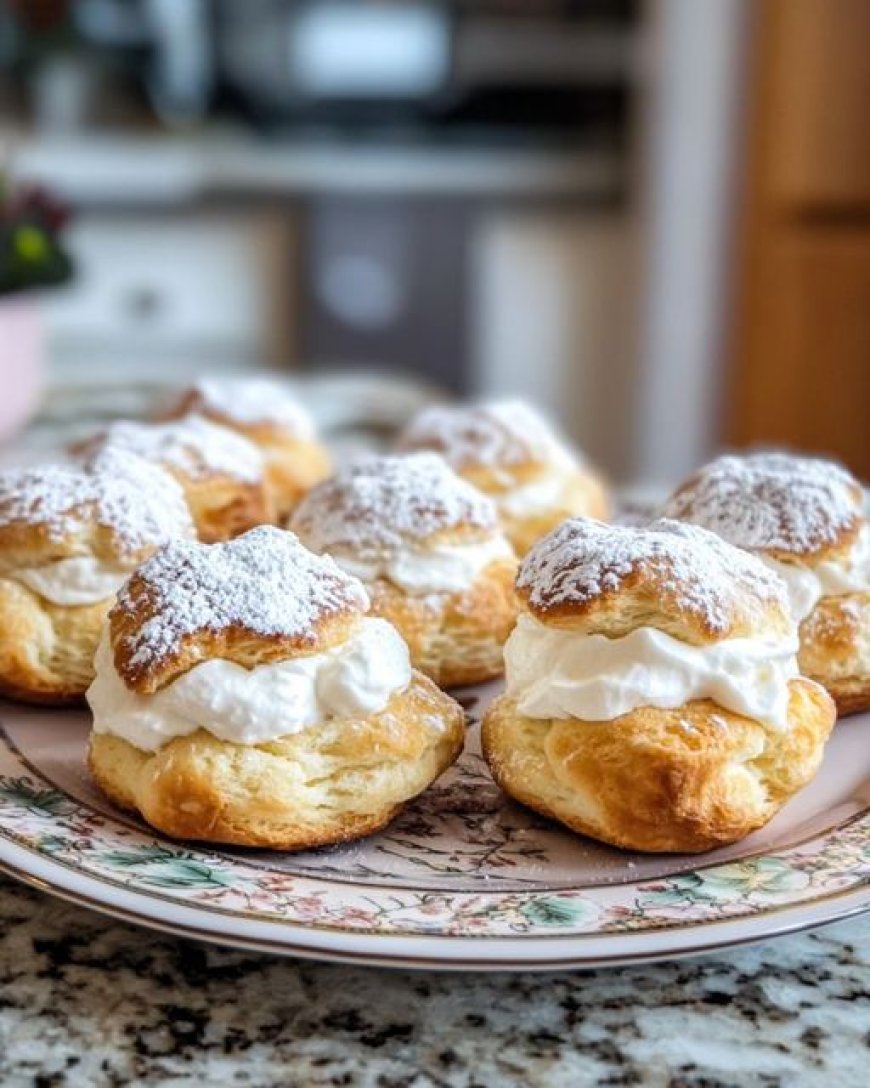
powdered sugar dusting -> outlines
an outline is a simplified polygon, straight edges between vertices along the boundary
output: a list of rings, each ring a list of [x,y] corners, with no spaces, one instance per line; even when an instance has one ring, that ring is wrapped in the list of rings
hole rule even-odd
[[[662,512],[667,516],[695,523],[713,531],[736,546],[751,550],[783,552],[798,555],[810,554],[837,543],[843,533],[855,527],[862,519],[861,492],[856,480],[844,469],[833,462],[778,453],[763,453],[744,456],[728,455],[715,460],[675,493]]]
[[[754,557],[727,544],[715,534],[691,525],[661,518],[644,528],[612,526],[581,517],[566,521],[536,545],[521,564],[516,586],[528,592],[531,608],[548,609],[565,605],[584,604],[605,595],[618,593],[627,579],[636,574],[676,602],[678,608],[701,619],[712,630],[726,630],[738,596],[749,592],[763,600],[777,603],[787,613],[786,589],[778,577]]]
[[[146,669],[179,650],[185,638],[202,632],[216,633],[235,627],[262,637],[313,638],[318,620],[344,611],[367,611],[369,602],[361,582],[341,571],[330,558],[317,556],[308,551],[293,534],[272,526],[260,526],[229,542],[210,545],[178,540],[166,545],[139,568],[136,578],[145,584],[153,615],[125,641],[132,669]],[[113,614],[134,609],[129,582],[119,595]]]
[[[189,478],[195,480],[217,475],[254,484],[263,478],[263,457],[258,447],[238,433],[196,415],[191,415],[179,420],[165,423],[148,423],[121,421],[115,422],[85,448],[114,448],[126,450],[151,461],[175,468]]]
[[[534,462],[549,464],[576,460],[546,420],[529,404],[518,400],[466,405],[434,405],[423,410],[409,425],[400,439],[399,447],[406,450],[427,449],[440,453],[451,466],[459,470],[474,467],[499,468]]]
[[[267,379],[223,378],[200,379],[191,392],[194,408],[241,425],[273,424],[284,428],[296,438],[308,440],[314,438],[315,430],[311,417],[292,395],[278,382]]]
[[[291,525],[316,551],[349,551],[359,558],[388,555],[401,551],[409,542],[422,541],[436,533],[461,526],[469,526],[484,533],[494,533],[497,528],[497,514],[493,501],[456,475],[438,454],[424,452],[400,456],[363,456],[343,468],[332,478],[314,488],[305,498],[294,513]]]
[[[106,448],[80,466],[47,464],[24,469],[13,469],[0,473],[0,526],[22,521],[42,528],[48,539],[59,541],[97,524],[112,531],[120,555],[133,556],[144,549],[156,547],[174,538],[194,535],[193,523],[180,486],[166,471],[127,451]]]

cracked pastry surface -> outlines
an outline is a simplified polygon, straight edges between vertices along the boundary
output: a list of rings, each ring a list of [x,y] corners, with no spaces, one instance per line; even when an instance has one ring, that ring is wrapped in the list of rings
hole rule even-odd
[[[569,517],[577,515],[606,518],[610,504],[606,488],[598,475],[576,451],[572,451],[535,409],[522,401],[500,401],[461,405],[435,405],[424,409],[412,420],[399,439],[398,448],[403,451],[428,450],[441,454],[455,471],[494,499],[505,531],[519,556],[525,555],[534,542]]]
[[[236,431],[258,446],[264,458],[267,485],[276,520],[282,523],[302,497],[312,486],[327,477],[331,471],[331,458],[318,438],[312,418],[280,382],[268,379],[252,378],[206,378],[184,392],[168,414],[173,418],[196,414]]]
[[[430,452],[399,456],[369,456],[357,459],[309,493],[291,518],[290,526],[313,551],[330,555],[345,570],[363,580],[372,603],[372,612],[391,621],[408,643],[414,665],[444,688],[479,682],[501,675],[503,667],[502,647],[517,617],[513,586],[517,563],[513,550],[500,529],[496,509],[490,499],[454,473],[440,457]]]
[[[180,486],[169,474],[128,452],[107,449],[81,465],[42,465],[0,473],[0,691],[9,696],[36,703],[58,704],[80,702],[93,676],[93,660],[101,628],[118,590],[135,567],[161,545],[174,538],[194,536],[194,526]]]
[[[700,852],[737,840],[769,821],[788,799],[816,774],[835,715],[834,704],[821,686],[799,675],[797,631],[782,582],[757,559],[696,527],[663,519],[643,528],[607,526],[587,519],[572,519],[541,541],[521,565],[517,586],[523,612],[506,648],[507,690],[488,710],[483,723],[483,752],[499,785],[515,799],[583,834],[625,848],[654,852]]]
[[[292,850],[345,841],[365,835],[386,824],[405,802],[426,788],[458,755],[464,739],[464,715],[459,705],[411,667],[406,645],[391,624],[367,614],[368,599],[361,582],[341,571],[330,559],[312,554],[289,532],[265,525],[224,544],[207,545],[178,542],[162,549],[131,578],[112,613],[97,658],[97,676],[87,695],[95,717],[88,762],[96,781],[116,803],[137,811],[156,828],[175,837]]]
[[[723,456],[707,465],[679,487],[665,505],[664,514],[709,528],[736,546],[753,552],[781,577],[787,586],[792,611],[800,626],[800,664],[803,672],[823,684],[833,696],[841,713],[870,709],[870,639],[867,634],[867,599],[870,592],[870,530],[864,514],[864,492],[857,480],[835,462],[780,453]]]
[[[274,512],[266,486],[264,460],[259,448],[239,433],[199,416],[189,415],[178,420],[161,423],[153,423],[121,420],[112,424],[97,436],[75,447],[73,452],[87,456],[108,448],[126,450],[162,467],[172,474],[182,487],[196,525],[199,538],[208,543],[229,539],[260,524],[274,520]]]

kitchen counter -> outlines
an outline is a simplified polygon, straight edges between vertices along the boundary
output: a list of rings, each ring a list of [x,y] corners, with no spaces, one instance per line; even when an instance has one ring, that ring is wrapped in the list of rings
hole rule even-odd
[[[0,128],[0,149],[14,152],[14,168],[19,177],[48,184],[68,201],[78,205],[171,205],[225,196],[272,197],[302,196],[318,192],[365,194],[432,195],[466,197],[612,199],[622,184],[622,166],[614,153],[593,149],[443,145],[428,143],[399,145],[296,140],[257,142],[235,132],[206,132],[196,137],[81,134],[64,138],[34,137],[18,131]]]
[[[615,1085],[646,1085],[664,1088],[721,1088],[732,1086],[865,1088],[870,1061],[870,915],[817,931],[699,959],[606,971],[567,974],[445,975],[344,967],[274,958],[212,947],[116,923],[0,877],[0,1082],[7,1088],[23,1085],[232,1084],[415,1088]]]

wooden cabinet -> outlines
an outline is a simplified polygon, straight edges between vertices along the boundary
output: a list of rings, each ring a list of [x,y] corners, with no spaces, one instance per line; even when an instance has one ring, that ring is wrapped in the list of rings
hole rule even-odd
[[[865,0],[763,0],[756,7],[756,35],[747,129],[749,138],[742,235],[738,256],[738,313],[733,348],[728,439],[737,444],[776,442],[837,455],[870,480],[870,123],[870,4]]]
[[[772,202],[819,208],[849,205],[870,206],[870,143],[867,112],[870,105],[870,2],[862,0],[763,0],[760,24],[760,58],[769,65],[769,98],[759,104],[766,112],[763,136],[767,143],[768,174],[765,193]]]
[[[866,476],[870,476],[870,238],[870,229],[808,228],[799,223],[772,230],[754,269],[755,292],[736,419],[738,441],[771,441],[836,454]]]

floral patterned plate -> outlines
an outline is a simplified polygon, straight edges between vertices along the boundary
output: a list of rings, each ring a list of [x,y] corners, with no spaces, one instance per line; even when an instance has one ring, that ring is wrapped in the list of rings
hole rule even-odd
[[[870,714],[838,723],[818,778],[767,827],[740,844],[702,857],[632,855],[575,837],[505,800],[490,780],[477,745],[478,717],[496,690],[491,687],[463,693],[469,713],[469,744],[464,758],[384,832],[359,844],[295,855],[201,847],[169,841],[113,807],[95,790],[83,767],[89,720],[85,714],[0,706],[0,868],[46,890],[104,912],[153,927],[227,944],[324,959],[455,969],[546,968],[589,966],[687,955],[831,921],[870,907]]]

